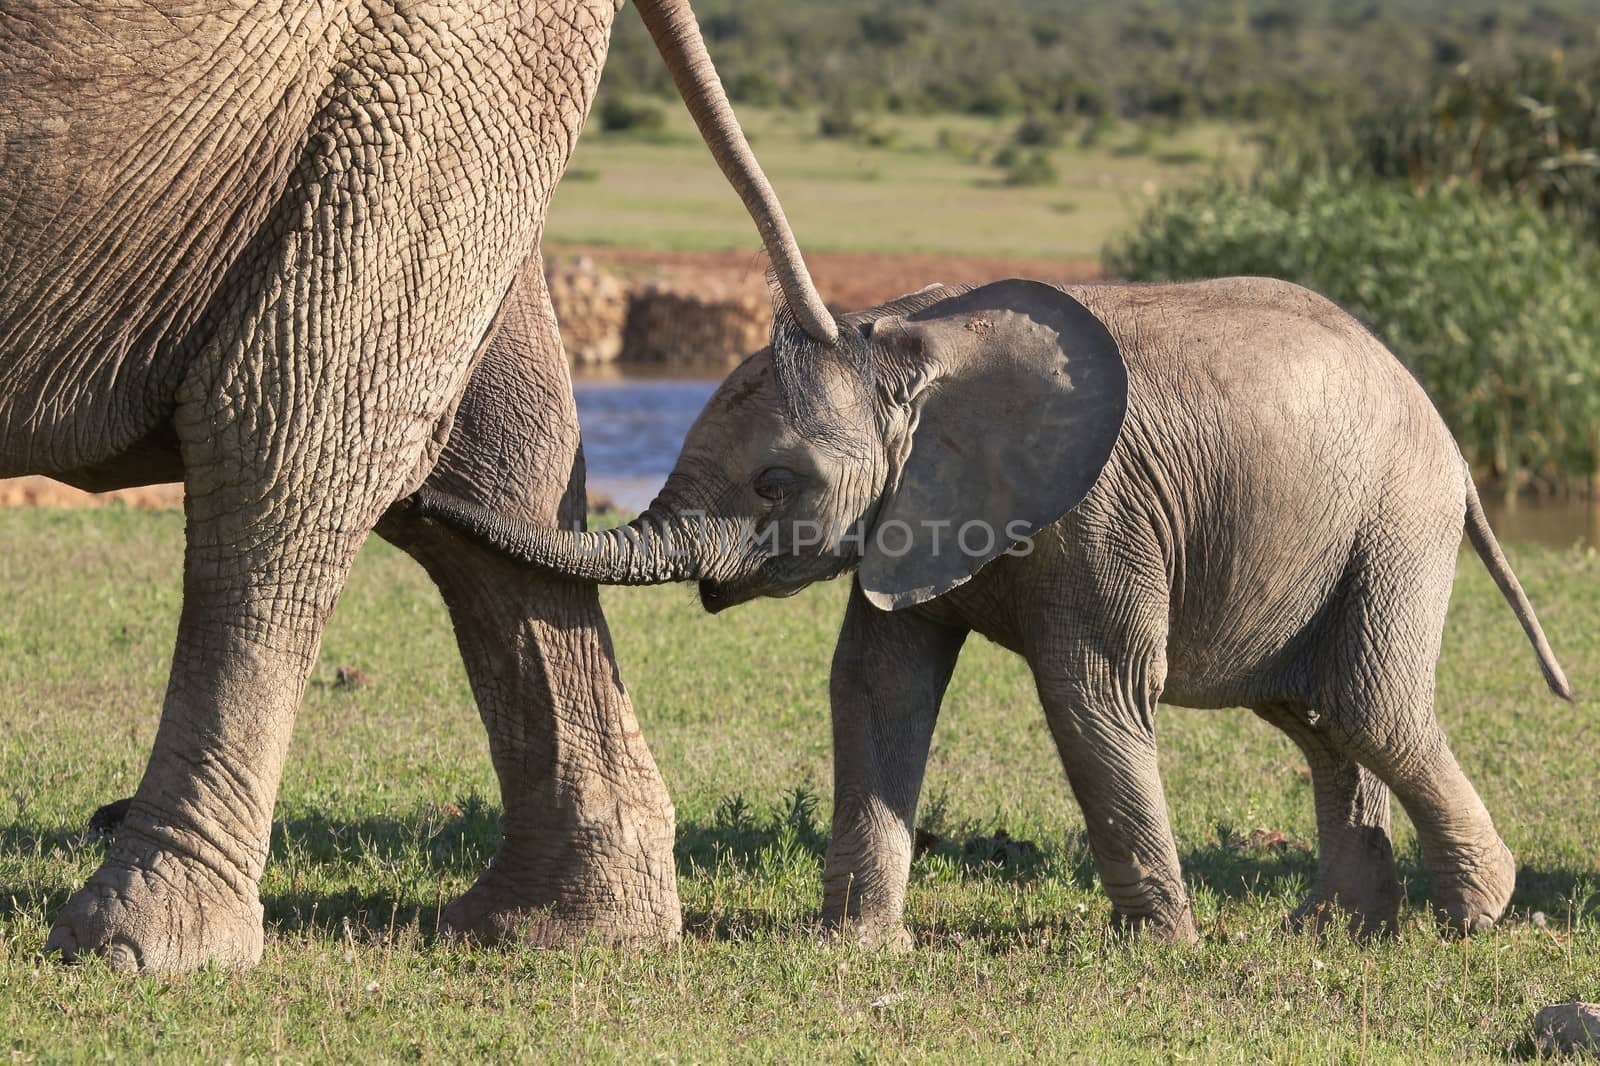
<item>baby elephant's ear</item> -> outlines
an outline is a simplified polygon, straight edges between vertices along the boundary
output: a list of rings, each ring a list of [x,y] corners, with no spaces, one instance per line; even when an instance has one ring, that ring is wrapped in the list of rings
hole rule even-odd
[[[1127,370],[1114,338],[1086,307],[1059,290],[1037,282],[1009,279],[937,303],[904,318],[880,320],[871,332],[878,359],[900,379],[916,382],[902,399],[912,408],[911,450],[879,511],[858,575],[864,592],[873,605],[890,610],[923,603],[969,580],[980,568],[1075,507],[1093,487],[1118,438],[1127,406]]]

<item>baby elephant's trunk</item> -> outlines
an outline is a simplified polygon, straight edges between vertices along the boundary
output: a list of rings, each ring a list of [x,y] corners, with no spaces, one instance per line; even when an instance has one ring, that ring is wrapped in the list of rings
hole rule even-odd
[[[701,546],[685,535],[671,515],[650,508],[626,525],[602,531],[584,531],[535,526],[476,504],[424,487],[402,505],[414,514],[442,521],[484,545],[521,562],[562,576],[605,584],[644,585],[699,579],[703,567]]]

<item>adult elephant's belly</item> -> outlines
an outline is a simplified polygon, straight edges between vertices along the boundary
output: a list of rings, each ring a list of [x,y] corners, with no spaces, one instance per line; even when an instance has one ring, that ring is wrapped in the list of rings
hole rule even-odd
[[[334,362],[356,379],[424,373],[442,389],[455,388],[498,303],[536,239],[539,220],[588,109],[614,10],[609,0],[575,0],[488,11],[473,2],[392,9],[384,4],[206,7],[203,15],[157,11],[144,0],[87,0],[66,17],[44,0],[21,0],[0,24],[0,362],[0,475],[101,470],[159,446],[195,366],[219,363],[199,389],[244,389],[250,382],[328,379]],[[358,293],[342,305],[345,333],[311,322],[313,291]],[[245,351],[271,352],[293,368],[264,375],[220,366]],[[406,316],[423,298],[449,311],[423,321]],[[439,410],[446,401],[429,394],[418,406]],[[267,320],[284,339],[262,338]]]
[[[178,17],[135,2],[72,5],[70,11],[42,0],[21,0],[0,26],[0,263],[0,474],[61,472],[101,463],[150,436],[168,415],[180,368],[176,353],[271,208],[297,154],[332,60],[337,28],[328,23],[270,24],[246,4]]]

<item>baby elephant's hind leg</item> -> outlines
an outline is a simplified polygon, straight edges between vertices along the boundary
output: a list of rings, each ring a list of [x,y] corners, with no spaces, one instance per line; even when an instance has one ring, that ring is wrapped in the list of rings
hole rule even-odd
[[[1343,916],[1351,933],[1358,936],[1393,934],[1401,895],[1391,841],[1389,792],[1383,782],[1340,750],[1316,724],[1316,712],[1297,706],[1273,705],[1255,708],[1257,714],[1286,733],[1302,751],[1310,772],[1318,827],[1318,862],[1316,878],[1307,897],[1288,918],[1290,928],[1320,931]]]
[[[1456,540],[1440,536],[1435,542],[1387,542],[1388,553],[1370,551],[1346,579],[1349,591],[1333,638],[1325,648],[1329,657],[1317,703],[1328,711],[1321,726],[1332,742],[1388,785],[1414,822],[1430,883],[1430,897],[1439,923],[1458,933],[1490,929],[1507,907],[1514,889],[1515,863],[1478,794],[1453,755],[1434,713],[1435,674],[1455,560]]]
[[[1415,824],[1425,866],[1430,878],[1430,896],[1436,917],[1445,928],[1461,933],[1481,932],[1491,928],[1507,908],[1514,888],[1516,862],[1498,833],[1485,806],[1454,757],[1428,703],[1380,703],[1361,709],[1349,717],[1358,719],[1347,748],[1390,785]],[[1373,720],[1385,723],[1383,729],[1373,730]]]

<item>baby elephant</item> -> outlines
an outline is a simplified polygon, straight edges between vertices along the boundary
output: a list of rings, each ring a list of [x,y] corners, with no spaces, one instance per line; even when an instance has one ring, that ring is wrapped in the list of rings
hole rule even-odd
[[[410,504],[536,566],[614,584],[696,580],[709,611],[857,571],[831,673],[836,785],[833,837],[826,864],[824,921],[871,941],[906,940],[902,917],[920,785],[940,702],[966,635],[974,630],[1028,661],[1119,927],[1185,940],[1196,937],[1158,771],[1154,721],[1158,700],[1195,708],[1247,707],[1294,738],[1311,769],[1320,844],[1317,880],[1293,920],[1318,926],[1336,906],[1358,933],[1392,929],[1400,896],[1390,842],[1390,789],[1416,824],[1438,920],[1459,931],[1483,930],[1501,916],[1513,891],[1514,860],[1448,746],[1433,710],[1435,666],[1463,528],[1532,642],[1550,689],[1570,699],[1568,684],[1488,525],[1462,456],[1421,388],[1375,337],[1324,297],[1278,280],[1238,278],[1184,284],[1059,286],[1015,279],[973,288],[934,287],[841,320],[835,344],[805,347],[781,317],[774,344],[733,371],[702,412],[660,497],[631,525],[601,534],[526,527],[469,502],[428,494]]]

